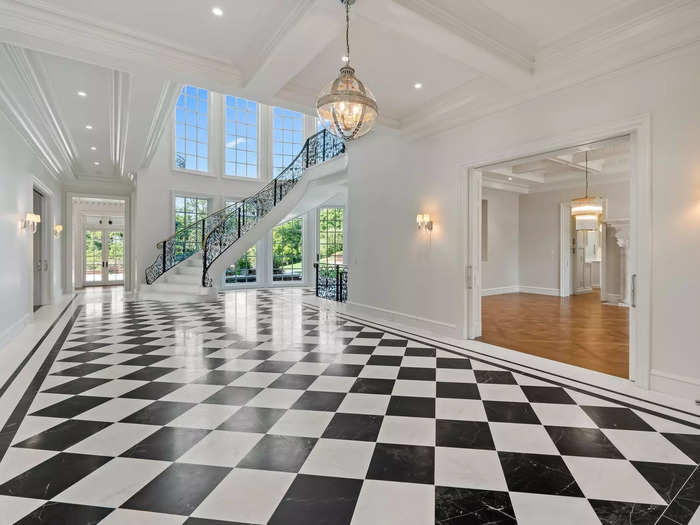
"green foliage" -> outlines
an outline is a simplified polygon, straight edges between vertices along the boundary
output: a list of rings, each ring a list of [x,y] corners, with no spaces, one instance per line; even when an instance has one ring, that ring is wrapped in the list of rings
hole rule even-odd
[[[287,222],[273,229],[273,268],[278,269],[282,268],[289,269],[301,269],[302,258],[303,254],[302,235],[302,219],[298,218]]]
[[[343,249],[343,232],[344,212],[344,208],[324,208],[320,210],[319,233],[320,240],[319,247],[321,262],[326,262],[330,263],[343,262],[336,260],[342,257]]]

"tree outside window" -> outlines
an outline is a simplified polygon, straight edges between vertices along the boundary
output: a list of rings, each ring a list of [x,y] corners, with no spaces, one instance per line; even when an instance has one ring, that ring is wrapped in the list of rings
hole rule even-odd
[[[273,229],[273,281],[301,281],[303,272],[303,227],[301,218],[296,218],[280,225]]]
[[[343,253],[343,233],[344,209],[340,207],[331,207],[319,209],[319,262],[326,264],[344,264]]]

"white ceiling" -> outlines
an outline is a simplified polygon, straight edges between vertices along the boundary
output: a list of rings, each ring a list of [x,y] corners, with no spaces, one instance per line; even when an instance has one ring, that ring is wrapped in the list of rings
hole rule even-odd
[[[616,138],[508,161],[480,168],[486,187],[521,193],[541,192],[573,187],[585,188],[587,171],[591,188],[595,185],[629,180],[631,172],[630,136]]]

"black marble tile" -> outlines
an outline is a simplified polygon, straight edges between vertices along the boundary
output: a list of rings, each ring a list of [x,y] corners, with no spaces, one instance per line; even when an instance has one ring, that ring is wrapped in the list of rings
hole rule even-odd
[[[268,388],[295,389],[306,390],[318,377],[314,375],[294,374],[283,374],[272,383]]]
[[[16,525],[91,525],[96,524],[102,520],[114,510],[111,508],[82,505],[49,501],[14,524]]]
[[[147,354],[164,347],[161,345],[134,345],[129,348],[120,351],[119,353],[132,354]]]
[[[335,411],[336,411],[342,402],[345,396],[345,393],[315,391],[306,391],[295,403],[291,408],[297,410]]]
[[[412,348],[408,346],[404,354],[405,356],[416,357],[431,357],[436,358],[436,348]]]
[[[269,360],[263,362],[251,370],[254,372],[281,373],[284,373],[296,363],[291,361],[279,361]]]
[[[547,426],[546,429],[555,445],[562,455],[581,456],[616,459],[624,459],[624,457],[602,432],[599,429],[589,428]]]
[[[400,396],[391,396],[386,415],[399,416],[435,418],[435,399],[431,398]]]
[[[214,520],[200,518],[196,518],[190,517],[182,525],[253,525],[249,524],[237,522]]]
[[[486,412],[488,420],[492,422],[522,423],[529,424],[539,424],[540,422],[537,416],[529,403],[517,402],[495,401],[483,401],[484,408]]]
[[[443,447],[452,447],[495,450],[495,446],[492,437],[488,423],[476,421],[468,421],[436,420],[436,445]]]
[[[350,391],[350,392],[355,393],[377,394],[388,395],[392,393],[394,387],[395,381],[388,379],[366,378],[357,378]]]
[[[184,383],[156,382],[151,382],[140,386],[120,396],[121,398],[142,399],[150,399],[155,400],[165,396],[184,386]]]
[[[14,445],[14,447],[62,451],[105,428],[111,424],[107,422],[75,420],[70,419],[39,433]]]
[[[81,377],[97,372],[113,365],[101,364],[88,363],[84,363],[79,365],[75,366],[56,372],[55,372],[50,375],[60,376]]]
[[[376,355],[372,355],[367,362],[367,365],[388,366],[400,366],[404,357],[400,356]]]
[[[371,479],[412,483],[423,483],[430,484],[434,483],[434,447],[376,443],[366,478]]]
[[[603,525],[655,525],[662,514],[665,508],[664,506],[638,503],[628,503],[615,501],[595,500],[589,500],[590,504]]]
[[[298,475],[293,482],[269,521],[267,525],[308,525],[312,523],[327,525],[346,525],[350,523],[362,485],[362,480],[305,475]]]
[[[224,370],[212,370],[212,371],[191,382],[197,384],[225,385],[229,384],[239,377],[245,372]]]
[[[596,424],[599,428],[629,430],[654,431],[650,426],[630,409],[623,407],[580,406],[584,411]]]
[[[570,471],[560,456],[503,452],[499,452],[499,457],[508,488],[512,492],[523,492],[567,496],[584,497]]]
[[[300,362],[310,362],[333,363],[337,358],[337,354],[331,353],[317,352],[309,352]]]
[[[696,467],[692,465],[671,464],[651,462],[631,461],[633,465],[647,481],[666,502],[670,503],[693,473]]]
[[[46,417],[71,418],[86,411],[110,400],[111,398],[90,396],[75,395],[57,403],[44,408],[30,414],[36,416]]]
[[[517,384],[511,372],[507,371],[481,370],[474,370],[474,373],[477,383],[488,384],[508,384],[513,385]]]
[[[140,355],[122,363],[122,365],[135,366],[150,366],[154,364],[169,358],[169,356],[163,355],[155,355],[149,354],[147,355]]]
[[[100,358],[105,357],[110,355],[109,353],[97,352],[87,351],[89,352],[85,352],[71,356],[70,357],[58,360],[58,362],[69,362],[84,363],[92,361]],[[67,349],[70,351],[75,351],[72,349]],[[104,344],[100,346],[105,346]]]
[[[121,422],[128,423],[156,425],[166,425],[179,416],[197,404],[191,403],[164,401],[154,401],[154,402],[128,416],[121,420]]]
[[[80,378],[69,381],[51,388],[43,391],[44,393],[67,394],[76,395],[101,385],[110,381],[110,379],[89,378],[81,377]]]
[[[91,343],[87,343],[75,346],[69,348],[65,348],[66,352],[67,351],[90,352],[109,345],[112,343],[89,342]],[[102,338],[108,337],[107,335]]]
[[[476,383],[439,382],[436,383],[436,393],[438,398],[469,399],[480,399],[480,394]]]
[[[345,364],[333,363],[328,366],[325,370],[322,375],[332,376],[349,377],[357,377],[363,368],[363,365],[357,365]]]
[[[272,357],[279,352],[275,351],[267,350],[251,350],[244,353],[237,357],[238,359],[253,360],[266,360]]]
[[[544,403],[567,404],[576,404],[575,402],[564,389],[560,387],[538,386],[532,386],[522,385],[521,388],[528,400],[532,403]]]
[[[407,347],[408,341],[404,339],[381,339],[378,345],[379,346],[403,347]]]
[[[350,440],[372,441],[376,441],[378,435],[382,424],[383,416],[355,414],[336,413],[331,421],[324,431],[323,438]]]
[[[10,496],[43,499],[50,499],[99,468],[113,458],[80,454],[60,453],[0,485],[0,494]]]
[[[313,448],[317,440],[313,438],[272,435],[265,435],[241,461],[236,468],[248,468],[289,472],[298,472]]]
[[[436,364],[437,368],[456,369],[470,369],[472,368],[470,360],[465,358],[452,358],[438,357],[436,360]]]
[[[176,370],[176,368],[166,367],[157,367],[149,366],[151,367],[146,367],[119,378],[126,380],[153,381],[167,374]]]
[[[174,463],[155,478],[123,504],[122,508],[181,515],[190,515],[219,483],[227,476],[231,469],[222,467],[189,464],[183,463]]]
[[[175,461],[208,434],[209,430],[185,428],[163,427],[126,451],[121,456],[125,457],[169,461]]]
[[[161,338],[153,337],[136,337],[126,340],[122,341],[121,345],[122,344],[145,345],[156,341]],[[146,327],[147,325],[142,326]]]
[[[243,406],[254,397],[262,390],[261,388],[228,386],[218,391],[208,398],[203,401],[203,403]]]
[[[669,433],[663,433],[662,435],[696,463],[700,463],[700,435]]]
[[[368,355],[372,354],[375,348],[374,346],[356,345],[347,345],[343,351],[344,354],[355,354]]]
[[[435,487],[435,525],[513,525],[517,523],[510,499],[509,494],[505,492],[445,487]]]
[[[689,523],[697,512],[700,505],[700,473],[697,468],[662,515],[681,524]]]
[[[384,335],[384,333],[382,332],[364,331],[357,334],[356,337],[360,338],[381,339]]]
[[[228,419],[219,426],[216,430],[224,430],[240,432],[265,433],[283,416],[287,410],[267,408],[243,407],[238,410]]]
[[[414,380],[435,381],[436,377],[436,370],[433,368],[411,367],[401,367],[398,374],[398,379],[405,380]]]

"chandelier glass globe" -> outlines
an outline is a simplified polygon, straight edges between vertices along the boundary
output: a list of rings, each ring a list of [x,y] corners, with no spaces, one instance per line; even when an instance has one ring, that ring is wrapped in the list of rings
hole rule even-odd
[[[347,64],[341,68],[339,76],[326,87],[319,95],[316,105],[317,114],[324,128],[336,136],[346,141],[354,140],[368,133],[373,127],[378,116],[378,108],[376,100],[371,92],[355,74],[355,70],[350,64],[349,27],[349,7],[355,0],[341,0],[346,10],[346,53]]]

